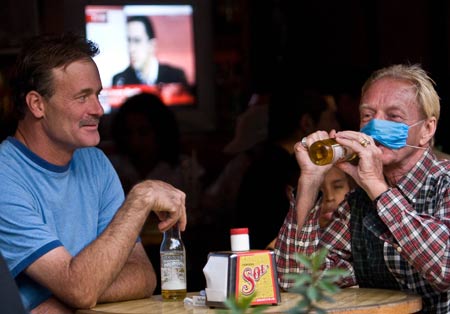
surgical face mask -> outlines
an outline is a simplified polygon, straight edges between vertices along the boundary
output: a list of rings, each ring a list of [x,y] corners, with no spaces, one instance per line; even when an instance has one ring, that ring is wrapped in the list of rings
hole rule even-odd
[[[370,136],[382,145],[388,148],[393,149],[399,149],[407,146],[417,148],[424,149],[426,148],[415,146],[409,145],[405,142],[407,141],[409,128],[414,126],[424,121],[425,120],[421,120],[409,126],[403,123],[390,121],[388,120],[373,119],[365,125],[360,131],[365,134]]]

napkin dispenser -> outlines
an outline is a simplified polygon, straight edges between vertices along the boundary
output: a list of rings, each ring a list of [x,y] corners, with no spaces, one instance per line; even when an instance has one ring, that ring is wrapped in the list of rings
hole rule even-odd
[[[277,281],[277,276],[275,258],[273,251],[267,250],[251,250],[238,252],[234,251],[225,251],[209,253],[207,262],[203,270],[206,281],[206,305],[212,307],[225,307],[225,301],[229,298],[236,298],[237,301],[242,297],[255,297],[250,305],[256,305],[271,304],[275,305],[281,302],[279,287]]]

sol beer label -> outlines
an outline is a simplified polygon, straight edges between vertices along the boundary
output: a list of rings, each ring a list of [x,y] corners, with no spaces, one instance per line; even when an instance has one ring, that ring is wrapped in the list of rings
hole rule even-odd
[[[273,269],[273,259],[268,251],[257,252],[239,253],[237,257],[236,266],[236,298],[245,297],[256,295],[252,302],[252,305],[277,303],[276,280]]]

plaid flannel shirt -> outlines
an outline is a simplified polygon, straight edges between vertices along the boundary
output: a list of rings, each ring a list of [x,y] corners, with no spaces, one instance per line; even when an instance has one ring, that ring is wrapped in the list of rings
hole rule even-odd
[[[285,274],[304,271],[303,265],[296,262],[293,257],[296,252],[308,254],[323,246],[329,249],[326,264],[327,268],[338,267],[348,269],[351,275],[340,282],[341,287],[360,283],[356,281],[351,243],[353,233],[350,223],[351,202],[352,208],[363,208],[376,213],[362,218],[362,225],[377,236],[383,243],[383,255],[386,266],[396,280],[401,290],[416,293],[423,297],[423,313],[435,313],[446,314],[450,312],[450,161],[437,161],[431,150],[427,150],[420,161],[393,187],[383,193],[373,202],[365,198],[357,198],[356,201],[350,202],[353,195],[356,191],[349,194],[346,199],[335,212],[333,220],[322,233],[317,222],[314,218],[318,207],[316,203],[302,229],[298,230],[296,222],[296,209],[292,206],[280,231],[276,243],[275,253],[280,287],[286,289],[293,285],[285,278]]]
[[[285,290],[293,286],[293,281],[285,277],[288,273],[298,273],[302,271],[301,265],[295,259],[295,254],[298,252],[309,255],[317,250],[321,234],[321,229],[319,225],[320,205],[320,200],[317,201],[315,206],[310,211],[301,230],[298,230],[297,220],[296,216],[295,199],[291,195],[290,207],[289,211],[280,230],[276,240],[274,251],[276,260],[278,276],[278,282],[281,288]]]

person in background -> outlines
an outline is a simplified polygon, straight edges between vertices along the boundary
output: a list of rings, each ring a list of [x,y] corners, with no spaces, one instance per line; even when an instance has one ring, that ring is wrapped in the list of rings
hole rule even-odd
[[[17,115],[18,126],[14,135],[4,140],[0,146],[0,249],[17,284],[26,310],[34,314],[44,313],[53,314],[74,313],[77,308],[91,308],[98,303],[150,297],[156,286],[156,274],[139,239],[139,233],[150,212],[156,212],[160,219],[159,228],[163,232],[177,223],[183,231],[186,225],[185,194],[167,183],[159,181],[146,180],[134,186],[125,198],[118,176],[108,159],[101,150],[95,147],[100,141],[98,126],[103,110],[98,98],[102,87],[98,70],[92,58],[100,51],[94,43],[74,34],[69,33],[52,36],[37,36],[25,42],[17,60],[14,84],[14,109]]]
[[[331,103],[327,103],[322,95],[315,90],[309,89],[287,94],[288,86],[283,86],[272,93],[269,106],[268,135],[267,140],[260,144],[257,153],[253,155],[253,160],[243,175],[236,199],[235,209],[232,213],[232,227],[249,227],[250,244],[252,249],[264,249],[276,237],[286,215],[289,209],[290,192],[296,184],[299,174],[299,168],[295,160],[293,148],[298,139],[318,129],[340,129],[336,117],[336,109]]]
[[[267,139],[268,133],[268,115],[270,99],[270,92],[256,93],[255,91],[251,96],[245,110],[237,117],[234,136],[230,142],[223,147],[223,152],[231,157],[217,177],[205,190],[202,197],[202,207],[210,222],[220,222],[221,226],[230,215],[228,214],[236,207],[236,200],[242,178],[248,168],[261,149],[260,149]]]
[[[196,208],[201,187],[201,180],[204,170],[197,160],[194,153],[187,155],[182,152],[180,130],[174,113],[164,104],[159,96],[149,93],[141,93],[128,98],[114,114],[111,126],[111,133],[117,152],[108,156],[117,172],[127,194],[137,182],[147,179],[162,180],[185,192],[187,208]]]
[[[167,64],[160,63],[156,56],[157,46],[157,38],[149,16],[129,16],[127,19],[127,37],[130,60],[130,65],[123,71],[113,76],[112,83],[113,86],[120,86],[132,84],[159,85],[164,88],[179,89],[188,89],[188,84],[187,79],[183,69]]]
[[[347,195],[346,199],[338,208],[331,222],[321,233],[318,248],[325,247],[328,253],[324,267],[328,269],[337,267],[347,269],[350,273],[338,283],[342,287],[356,285],[360,287],[394,289],[419,294],[422,298],[422,313],[450,313],[450,161],[437,159],[431,147],[440,114],[440,102],[431,77],[418,65],[405,65],[399,64],[380,69],[371,75],[362,88],[360,111],[360,131],[348,131],[334,132],[318,131],[311,134],[295,145],[296,156],[301,169],[295,207],[295,216],[297,228],[303,228],[305,221],[316,202],[316,192],[325,174],[331,166],[318,166],[312,163],[308,155],[308,147],[315,141],[331,137],[357,154],[360,161],[356,164],[346,162],[336,163],[337,167],[351,176],[357,182],[357,188]],[[307,254],[316,249],[298,245],[287,225],[284,232],[280,234],[276,245],[282,252],[289,241],[293,241],[293,250]],[[310,230],[309,239],[317,238],[317,230]],[[297,272],[307,271],[302,264],[297,264]]]
[[[12,115],[11,87],[8,78],[7,80],[8,74],[11,69],[8,69],[8,71],[2,71],[5,69],[0,68],[0,129],[0,142],[4,140],[8,136],[12,135],[16,127],[16,122]]]
[[[180,132],[176,118],[172,110],[164,104],[158,95],[147,93],[141,93],[128,98],[114,114],[111,126],[111,134],[115,149],[108,157],[119,176],[126,194],[127,194],[136,183],[148,179],[164,181],[186,193],[186,206],[190,221],[189,231],[184,233],[183,238],[188,241],[188,237],[195,231],[197,226],[203,219],[203,213],[199,211],[199,200],[202,189],[202,178],[206,170],[198,163],[194,149],[191,154],[187,155],[182,152]],[[154,266],[159,268],[159,248],[162,238],[158,228],[158,220],[155,214],[151,212],[140,234],[144,247]],[[194,283],[194,279],[191,273],[193,258],[191,253],[187,262],[189,274],[188,288],[191,288]],[[187,255],[194,248],[187,246]],[[159,280],[155,291],[159,292],[160,287]]]
[[[286,274],[298,272],[298,263],[295,258],[298,246],[303,246],[312,252],[316,251],[320,238],[321,232],[327,227],[331,220],[334,212],[345,198],[346,194],[355,187],[355,182],[351,177],[336,167],[331,167],[325,175],[318,192],[319,197],[314,207],[309,213],[302,228],[298,227],[295,217],[295,196],[292,192],[291,206],[278,235],[267,248],[274,250],[276,260],[278,277],[278,283],[282,289],[286,289],[292,286],[293,282],[287,278]],[[295,244],[284,241],[287,234],[295,238]],[[308,235],[314,230],[315,237],[313,238]]]

